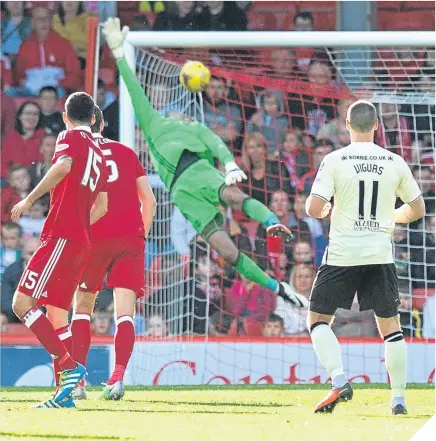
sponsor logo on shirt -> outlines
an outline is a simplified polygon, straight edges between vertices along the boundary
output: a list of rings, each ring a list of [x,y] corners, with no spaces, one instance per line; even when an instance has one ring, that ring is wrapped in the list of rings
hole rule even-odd
[[[380,231],[380,226],[379,222],[374,221],[370,221],[360,220],[359,221],[355,221],[354,226],[354,230],[357,231],[374,231],[372,232]]]

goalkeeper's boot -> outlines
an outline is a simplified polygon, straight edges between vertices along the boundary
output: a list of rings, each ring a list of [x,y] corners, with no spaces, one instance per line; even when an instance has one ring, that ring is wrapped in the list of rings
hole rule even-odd
[[[394,407],[392,407],[392,414],[395,415],[407,414],[407,410],[405,406],[402,404],[398,404]]]
[[[75,389],[73,393],[73,398],[79,400],[86,400],[87,398],[87,394],[86,390],[85,381],[83,378],[78,384]]]
[[[124,385],[122,381],[118,381],[113,384],[109,385],[110,384],[106,384],[102,393],[101,398],[105,400],[120,400],[123,398],[124,394]]]
[[[72,396],[70,395],[69,395],[60,400],[56,401],[55,402],[54,398],[50,399],[36,405],[32,406],[32,408],[75,408],[75,404]]]
[[[77,384],[84,378],[86,374],[86,370],[84,366],[78,363],[75,369],[65,370],[61,372],[59,380],[59,385],[57,390],[54,396],[53,400],[57,403],[61,401],[66,397],[71,396]]]
[[[286,243],[290,242],[293,238],[293,234],[290,230],[289,228],[282,224],[278,223],[276,224],[270,225],[266,230],[269,235],[273,237],[279,237],[283,239],[285,243]]]
[[[299,308],[308,308],[309,302],[306,297],[302,295],[295,292],[290,286],[290,285],[285,282],[279,282],[279,291],[277,295],[283,298],[287,302]]]
[[[344,386],[340,387],[333,387],[332,389],[325,399],[320,402],[315,409],[315,413],[332,413],[335,407],[339,402],[348,401],[352,400],[353,394],[353,390],[350,384],[347,382]]]

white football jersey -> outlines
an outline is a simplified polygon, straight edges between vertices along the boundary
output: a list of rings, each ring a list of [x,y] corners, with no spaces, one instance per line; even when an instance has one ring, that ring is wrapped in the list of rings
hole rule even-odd
[[[334,206],[332,212],[328,246],[324,254],[323,263],[336,266],[351,266],[373,264],[387,264],[393,262],[393,252],[392,235],[394,227],[394,212],[397,195],[405,203],[411,203],[422,194],[409,167],[402,157],[372,143],[358,142],[326,155],[319,169],[311,191],[312,195],[319,197],[329,202],[334,196]]]

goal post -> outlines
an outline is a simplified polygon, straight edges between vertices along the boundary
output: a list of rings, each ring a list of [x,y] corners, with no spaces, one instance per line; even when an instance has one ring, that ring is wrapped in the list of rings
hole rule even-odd
[[[276,187],[291,195],[295,242],[283,252],[287,260],[283,267],[278,263],[281,280],[292,281],[297,291],[297,274],[311,273],[312,263],[318,265],[325,246],[326,225],[302,222],[300,193],[304,194],[317,163],[315,149],[328,140],[335,150],[349,143],[338,122],[350,99],[365,98],[377,104],[381,128],[375,142],[401,154],[413,169],[421,186],[430,189],[428,170],[434,170],[435,131],[434,110],[434,32],[129,32],[125,45],[125,56],[158,111],[166,116],[173,112],[213,125],[226,124],[233,130],[218,129],[231,150],[241,157],[248,139],[262,139],[268,154],[279,165],[267,172],[256,197],[269,204]],[[145,166],[158,201],[158,210],[149,239],[146,298],[138,304],[138,315],[145,322],[126,375],[129,384],[207,384],[316,383],[328,381],[317,362],[304,324],[306,311],[283,310],[278,304],[271,309],[283,319],[286,337],[264,339],[261,334],[262,317],[251,322],[237,304],[245,288],[205,243],[197,239],[192,227],[173,206],[168,193],[148,162],[146,142],[136,126],[136,119],[128,92],[121,78],[120,85],[120,141],[135,148]],[[422,337],[422,307],[434,291],[434,241],[427,240],[434,222],[434,212],[425,220],[395,231],[395,261],[399,277],[405,284],[411,311],[401,324],[409,333],[410,351],[409,382],[434,382],[434,343]],[[353,323],[352,313],[340,313],[335,329],[343,344],[344,363],[349,377],[362,382],[387,382],[383,361],[383,342],[378,338],[372,315],[365,314],[355,328],[345,326]],[[225,91],[219,102],[204,94],[190,94],[177,81],[181,67],[187,60],[199,60],[208,66]],[[241,231],[234,232],[239,248],[251,253],[263,268],[270,269],[270,256],[265,253],[263,230],[247,220],[241,212],[225,213],[227,227],[235,220]],[[278,71],[271,68],[272,51],[288,48],[295,58],[289,66],[284,62]],[[308,81],[309,63],[297,64],[297,57],[311,57],[323,65]],[[275,101],[277,115],[262,117],[264,101],[271,98]],[[287,151],[281,156],[286,144],[298,144],[304,154],[297,160]],[[313,255],[307,260],[295,251],[308,243]],[[295,171],[297,163],[307,169],[302,177]],[[427,202],[434,207],[434,196],[430,190]],[[148,331],[152,327],[166,330],[160,334]],[[268,187],[268,177],[274,181],[273,188]],[[268,297],[264,294],[262,305],[268,304]],[[413,360],[423,360],[418,367]]]

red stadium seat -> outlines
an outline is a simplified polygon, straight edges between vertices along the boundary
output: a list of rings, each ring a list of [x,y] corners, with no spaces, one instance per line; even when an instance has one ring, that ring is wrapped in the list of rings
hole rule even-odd
[[[406,1],[402,2],[403,4],[403,10],[405,11],[420,10],[418,11],[430,10],[434,11],[435,7],[435,5],[434,1],[424,1],[417,0],[413,1]]]
[[[248,29],[253,31],[260,30],[276,30],[277,26],[275,14],[269,13],[260,13],[249,11],[248,14]]]
[[[422,11],[415,10],[413,11],[404,11],[392,13],[391,11],[378,11],[377,15],[378,25],[378,30],[387,31],[411,31],[415,30],[420,31],[435,31],[435,15],[434,10],[423,14]]]
[[[377,10],[399,11],[403,8],[403,4],[407,2],[391,1],[378,1],[376,2]]]
[[[261,13],[269,12],[274,13],[286,13],[294,15],[297,11],[297,2],[289,1],[280,1],[276,2],[266,1],[253,1],[250,7],[250,11]]]
[[[413,307],[418,310],[422,312],[423,307],[427,300],[427,298],[435,295],[435,291],[436,290],[432,289],[418,288],[420,289],[414,289],[413,292]]]

